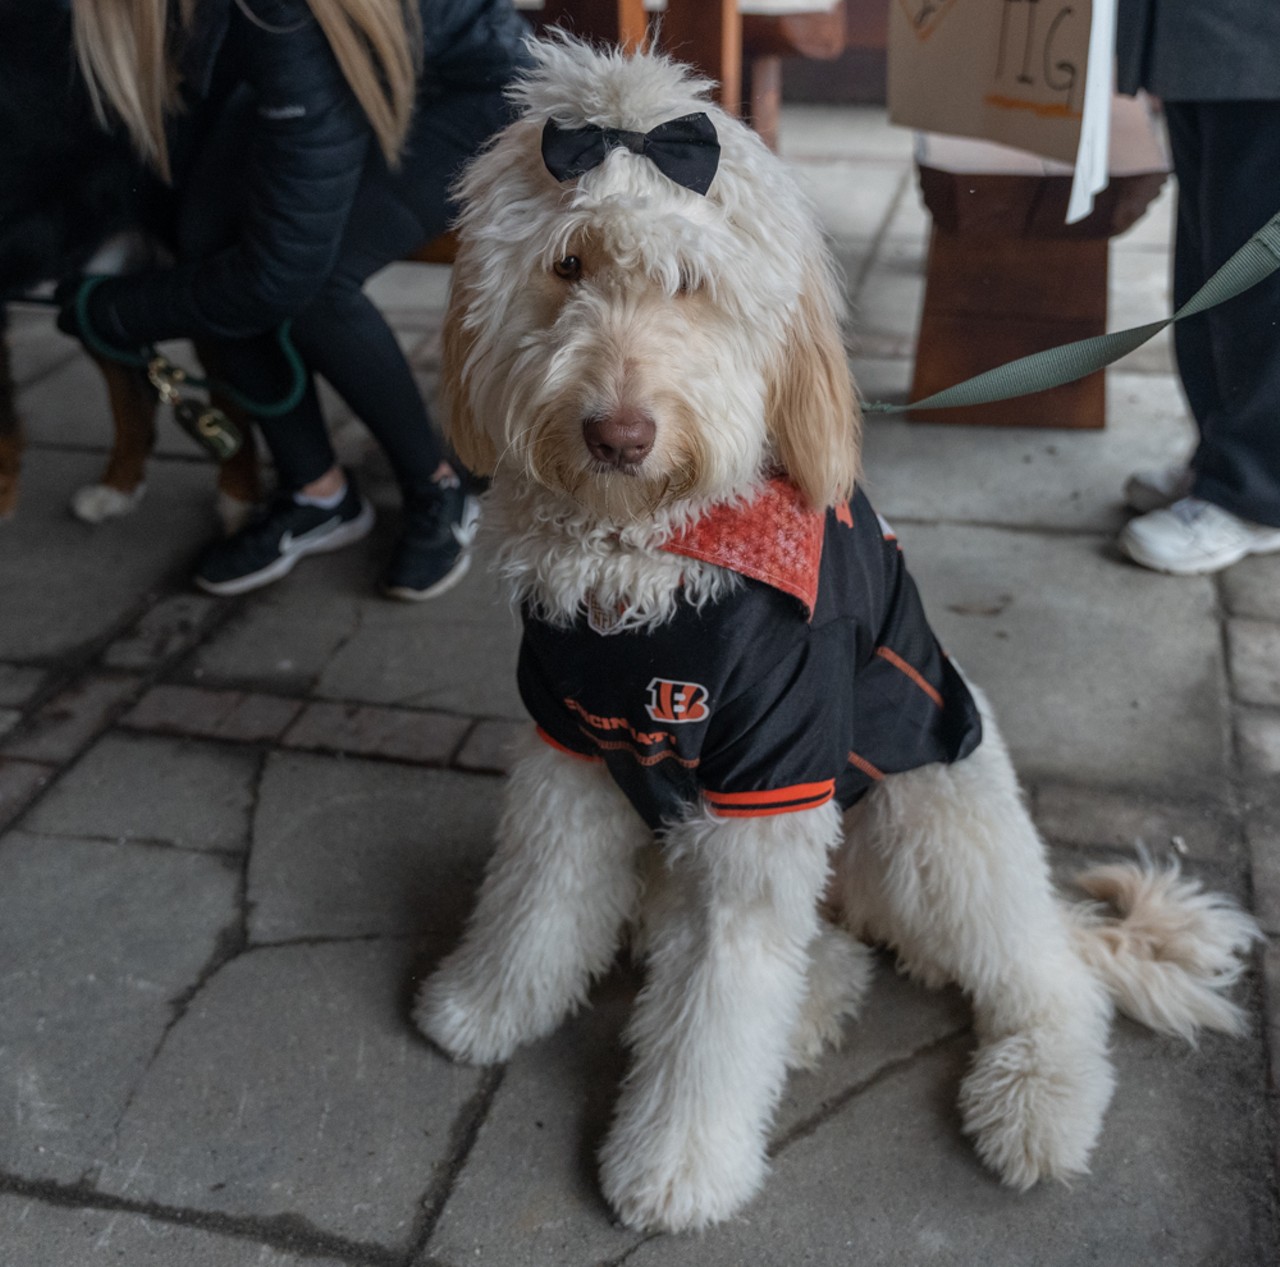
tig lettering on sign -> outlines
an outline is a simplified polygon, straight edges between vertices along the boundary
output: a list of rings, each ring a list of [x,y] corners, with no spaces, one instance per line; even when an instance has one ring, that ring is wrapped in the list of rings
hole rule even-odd
[[[998,109],[1025,110],[1044,117],[1081,118],[1082,68],[1060,50],[1074,32],[1073,25],[1077,20],[1087,20],[1087,12],[1081,18],[1076,7],[1061,0],[1001,0],[1001,20],[992,90],[985,96],[985,103]]]

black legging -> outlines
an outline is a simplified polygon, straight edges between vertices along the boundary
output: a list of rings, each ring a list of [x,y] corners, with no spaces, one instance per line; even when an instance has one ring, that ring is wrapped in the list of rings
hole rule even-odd
[[[447,191],[464,163],[510,116],[500,90],[451,94],[419,105],[400,167],[391,172],[373,146],[334,268],[316,299],[293,319],[292,338],[309,372],[301,403],[281,418],[256,418],[273,458],[280,488],[293,491],[323,475],[336,462],[312,374],[321,374],[369,429],[387,455],[407,503],[431,499],[431,479],[444,455],[409,365],[388,323],[361,288],[370,275],[443,232],[452,216]],[[225,246],[236,232],[235,216],[240,190],[236,176],[254,115],[252,100],[233,95],[196,157],[184,186],[178,229],[179,256],[199,259]],[[238,390],[253,400],[272,401],[285,397],[293,381],[274,334],[217,342],[217,368]]]

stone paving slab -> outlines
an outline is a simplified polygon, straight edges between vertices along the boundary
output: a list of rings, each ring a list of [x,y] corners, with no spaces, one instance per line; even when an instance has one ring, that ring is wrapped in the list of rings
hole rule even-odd
[[[259,949],[237,957],[208,982],[173,1029],[120,1123],[117,1149],[98,1175],[99,1190],[124,1198],[187,1210],[219,1212],[236,1218],[289,1219],[299,1231],[341,1238],[355,1251],[412,1245],[425,1194],[442,1178],[453,1149],[452,1126],[481,1084],[482,1073],[449,1065],[402,1020],[411,953],[400,941],[356,941]]]
[[[163,599],[150,609],[128,633],[115,641],[104,653],[103,662],[109,667],[120,669],[151,669],[190,649],[198,640],[205,625],[220,606],[216,600],[206,595],[180,594]]]
[[[7,1128],[0,1131],[0,1172],[72,1183],[96,1168],[108,1153],[117,1123],[172,1019],[175,1001],[195,985],[225,930],[238,919],[239,876],[224,861],[179,850],[11,833],[0,842],[0,1102],[9,1106]]]
[[[364,755],[376,755],[418,764],[439,765],[448,763],[472,725],[470,719],[436,712],[335,703],[313,703],[308,705],[283,737],[285,747]]]
[[[1251,805],[1246,816],[1245,832],[1252,859],[1253,910],[1263,930],[1271,937],[1280,936],[1280,796]],[[1274,1023],[1280,1026],[1280,1012],[1270,1011]],[[1280,1048],[1273,1046],[1273,1059],[1280,1059]],[[1273,1088],[1280,1091],[1280,1077],[1273,1080]],[[1275,981],[1274,986],[1280,989],[1280,981]]]
[[[1228,726],[1219,626],[1212,580],[1202,578],[1171,579],[1116,562],[1096,538],[894,521],[932,622],[944,646],[974,682],[987,689],[1023,779],[1176,794],[1218,796],[1226,774]]]
[[[39,668],[10,664],[0,664],[0,705],[15,707],[21,707],[39,691],[46,677],[45,671]]]
[[[306,707],[302,701],[266,694],[233,690],[215,690],[178,684],[162,684],[152,688],[122,720],[125,726],[171,734],[217,738],[246,743],[258,743],[279,739]]]
[[[84,1210],[46,1204],[20,1196],[0,1195],[0,1245],[12,1267],[161,1267],[338,1267],[340,1260],[279,1250],[244,1237],[223,1236],[129,1211]]]
[[[56,775],[56,769],[52,765],[16,760],[0,756],[0,831],[12,822]]]
[[[1238,864],[1243,861],[1236,818],[1223,803],[1213,799],[1180,800],[1164,794],[1139,794],[1045,783],[1028,788],[1033,816],[1043,836],[1060,845],[1130,849],[1140,845],[1158,855],[1168,852],[1191,858]]]
[[[211,468],[191,462],[156,462],[146,498],[132,515],[94,527],[72,518],[66,507],[74,490],[96,478],[96,459],[84,454],[55,452],[36,447],[28,450],[24,464],[22,502],[16,515],[0,528],[0,591],[5,597],[4,619],[0,621],[0,659],[46,664],[112,631],[145,594],[164,588],[178,568],[181,576],[204,541],[214,533]]]
[[[253,824],[253,849],[248,875],[251,941],[258,942],[396,934],[422,936],[443,949],[456,935],[471,904],[483,863],[491,851],[500,784],[493,777],[408,767],[387,762],[282,754],[270,756],[263,772]]]
[[[1124,521],[1121,472],[1166,466],[1186,450],[1190,434],[1180,396],[1169,380],[1113,371],[1108,384],[1110,422],[1102,431],[1069,431],[1031,427],[976,427],[872,417],[866,423],[864,455],[868,491],[877,510],[891,520],[918,518],[1060,530],[1117,531]]]
[[[482,772],[505,773],[509,768],[516,743],[529,727],[530,723],[498,720],[481,720],[468,736],[456,759],[457,768]]]
[[[844,242],[870,242],[898,199],[907,180],[899,161],[869,159],[857,161],[838,161],[815,164],[796,163],[792,165],[792,171],[801,187],[818,210],[824,226],[833,237]]]
[[[123,710],[139,690],[141,678],[128,674],[85,675],[43,705],[24,729],[5,741],[1,749],[5,755],[36,761],[64,762],[73,758]]]
[[[923,263],[926,251],[925,240],[913,237],[894,237],[887,240],[868,265],[864,250],[857,242],[849,246],[838,240],[834,246],[837,262],[851,281],[850,322],[857,339],[870,333],[899,335],[901,346],[909,356],[918,329],[924,296]]]
[[[1263,556],[1253,556],[1226,570],[1219,578],[1224,603],[1232,615],[1280,621],[1280,553]]]
[[[1241,758],[1249,773],[1266,777],[1280,775],[1280,711],[1272,709],[1238,709],[1236,715],[1236,729],[1237,743]]]
[[[191,740],[109,733],[84,755],[57,783],[22,823],[28,831],[110,840],[164,843],[200,851],[243,852],[248,846],[250,816],[260,760],[253,752]]]
[[[1280,626],[1272,622],[1235,618],[1227,623],[1229,668],[1236,696],[1242,703],[1269,706],[1280,706]]]

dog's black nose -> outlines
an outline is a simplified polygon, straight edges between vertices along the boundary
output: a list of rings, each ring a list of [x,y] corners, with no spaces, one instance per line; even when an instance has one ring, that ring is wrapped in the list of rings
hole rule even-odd
[[[583,421],[583,434],[585,443],[592,456],[599,461],[622,470],[641,464],[652,449],[656,432],[656,425],[652,416],[640,407],[622,406],[613,413],[591,416]]]

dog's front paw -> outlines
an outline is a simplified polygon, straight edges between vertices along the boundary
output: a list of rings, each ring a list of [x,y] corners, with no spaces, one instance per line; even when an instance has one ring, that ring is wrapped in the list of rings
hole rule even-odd
[[[732,1216],[759,1190],[767,1171],[762,1141],[733,1130],[709,1131],[696,1106],[686,1106],[695,1120],[684,1123],[656,1122],[644,1127],[630,1123],[621,1115],[600,1152],[601,1185],[604,1196],[622,1223],[636,1230],[672,1232],[699,1230]],[[679,1105],[669,1105],[672,1112],[680,1112]]]
[[[88,485],[77,490],[71,498],[70,507],[72,514],[83,522],[96,524],[131,513],[141,501],[145,493],[145,483],[140,483],[129,493],[104,484]]]
[[[1010,1186],[1024,1191],[1043,1179],[1067,1180],[1086,1171],[1114,1085],[1114,1074],[1102,1047],[1079,1036],[1035,1029],[1011,1034],[980,1048],[962,1087],[960,1102],[964,1132],[973,1136],[979,1157]]]
[[[504,1008],[496,989],[486,989],[466,980],[446,963],[419,991],[412,1013],[413,1020],[422,1033],[454,1060],[470,1064],[484,1065],[504,1062],[527,1039],[519,1018]]]

